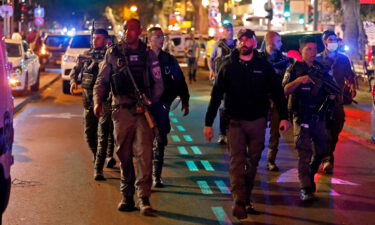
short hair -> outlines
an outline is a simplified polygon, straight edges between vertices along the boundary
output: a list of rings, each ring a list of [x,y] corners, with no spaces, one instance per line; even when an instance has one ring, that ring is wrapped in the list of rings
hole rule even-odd
[[[300,48],[304,48],[307,43],[313,43],[317,44],[316,39],[312,36],[309,35],[305,36],[300,39],[299,40],[299,44]]]
[[[139,26],[139,28],[141,28],[141,24],[140,20],[139,20],[135,18],[131,18],[125,21],[124,22],[123,26],[125,27],[125,26],[129,21],[133,21],[137,23]]]
[[[152,27],[150,28],[149,28],[147,32],[147,36],[151,36],[152,32],[155,31],[159,31],[163,32],[161,28],[159,27]]]
[[[109,36],[107,30],[103,29],[97,29],[95,30],[94,30],[93,34],[101,34],[105,36],[107,38]]]
[[[331,30],[327,30],[323,32],[322,36],[322,40],[327,40],[329,36],[336,36],[335,32]]]
[[[274,31],[268,31],[265,36],[265,39],[266,43],[270,41],[272,39],[277,36],[281,37],[282,36],[278,33]]]

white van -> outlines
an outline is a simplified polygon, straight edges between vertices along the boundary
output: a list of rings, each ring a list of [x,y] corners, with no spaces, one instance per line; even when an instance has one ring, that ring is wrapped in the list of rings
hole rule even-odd
[[[8,203],[11,185],[10,168],[13,163],[12,148],[14,134],[13,125],[13,120],[14,106],[12,94],[10,85],[10,81],[11,63],[8,63],[7,59],[6,50],[5,44],[0,29],[0,190],[0,221],[2,213],[5,211]]]

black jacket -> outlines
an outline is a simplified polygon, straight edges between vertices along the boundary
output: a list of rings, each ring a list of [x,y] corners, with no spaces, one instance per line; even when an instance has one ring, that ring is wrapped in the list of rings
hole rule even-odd
[[[181,102],[185,105],[189,106],[189,99],[190,97],[187,84],[186,84],[184,76],[182,71],[175,57],[168,53],[161,50],[158,56],[159,63],[164,83],[164,90],[162,95],[160,99],[160,102],[170,105],[174,99],[178,96],[181,98]]]
[[[252,121],[267,116],[269,108],[269,97],[273,100],[279,112],[281,120],[287,119],[287,104],[281,83],[271,65],[265,60],[260,57],[258,52],[254,50],[254,56],[250,61],[244,62],[239,59],[239,50],[234,50],[229,59],[225,61],[219,71],[218,78],[212,90],[211,98],[206,115],[205,126],[212,126],[215,117],[218,109],[223,98],[226,111],[231,119],[244,120]]]

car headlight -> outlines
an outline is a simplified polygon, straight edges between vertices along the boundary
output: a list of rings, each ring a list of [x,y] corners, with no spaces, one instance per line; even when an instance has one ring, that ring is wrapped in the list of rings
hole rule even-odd
[[[66,55],[63,56],[63,61],[66,62],[76,62],[77,59],[75,58],[77,57]]]
[[[40,51],[40,54],[43,55],[47,55],[48,53],[48,52],[45,47],[46,46],[43,46]]]
[[[19,67],[15,67],[13,70],[12,75],[15,76],[21,76],[22,74],[22,69]]]

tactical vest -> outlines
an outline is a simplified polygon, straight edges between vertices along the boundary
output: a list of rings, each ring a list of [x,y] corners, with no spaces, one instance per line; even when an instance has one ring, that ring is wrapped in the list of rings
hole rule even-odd
[[[147,55],[147,50],[145,45],[140,43],[139,47],[135,50],[131,49],[127,49],[123,50],[120,45],[114,46],[115,55],[117,59],[118,63],[116,71],[112,74],[111,85],[114,95],[119,95],[134,96],[135,91],[134,86],[128,74],[127,75],[127,70],[123,68],[127,62],[130,70],[138,87],[140,91],[149,95],[150,82],[151,82],[150,76],[148,72]]]
[[[326,99],[327,95],[324,89],[320,86],[310,83],[308,84],[301,84],[295,91],[292,95],[292,108],[294,115],[298,118],[299,122],[309,122],[313,118],[321,120],[325,118],[325,111],[318,111],[323,104]],[[297,76],[295,77],[303,76],[309,73],[307,66],[301,62],[297,62],[293,65],[293,69]]]
[[[82,74],[82,88],[86,89],[87,90],[93,90],[93,88],[95,84],[99,70],[99,63],[104,59],[105,51],[102,51],[96,50],[92,52],[91,51],[90,58],[85,62]]]
[[[234,48],[235,50],[236,44],[236,40],[233,41],[232,45],[228,46],[225,42],[225,40],[221,40],[218,45],[218,48],[220,48],[220,53],[214,60],[214,64],[215,72],[218,73],[219,69],[225,58],[226,57],[228,57],[231,53]]]

